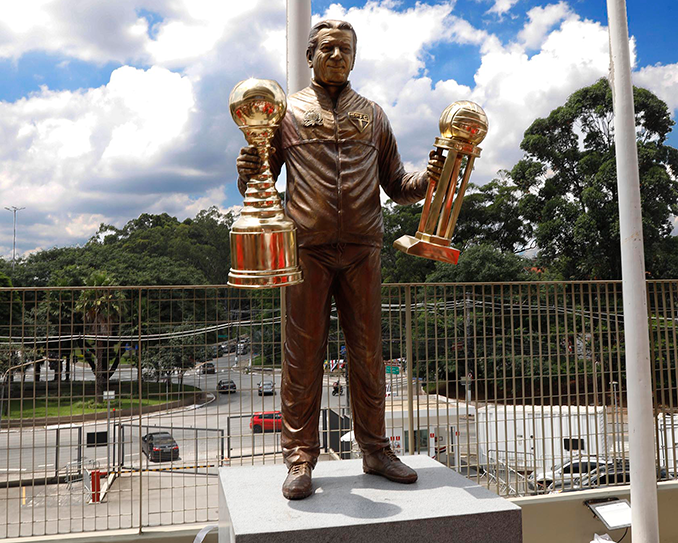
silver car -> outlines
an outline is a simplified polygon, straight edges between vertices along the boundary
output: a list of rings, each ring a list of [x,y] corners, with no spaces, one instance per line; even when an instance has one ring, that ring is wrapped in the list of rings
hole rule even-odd
[[[267,395],[276,395],[274,383],[271,381],[264,381],[258,383],[258,396]]]
[[[606,464],[595,457],[580,456],[574,457],[569,459],[546,470],[542,469],[535,470],[527,479],[528,484],[528,488],[536,493],[547,493],[570,488],[574,482],[597,469],[599,465]]]

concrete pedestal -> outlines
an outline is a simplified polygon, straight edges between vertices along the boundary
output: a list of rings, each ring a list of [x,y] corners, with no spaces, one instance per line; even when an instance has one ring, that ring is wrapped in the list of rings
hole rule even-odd
[[[281,486],[287,472],[284,465],[221,468],[219,472],[219,543],[297,543],[348,542],[391,543],[395,541],[432,543],[452,541],[456,543],[520,543],[522,539],[520,508],[477,485],[427,456],[407,456],[402,459],[419,473],[419,480],[413,485],[396,484],[378,476],[362,474],[362,460],[320,462],[313,471],[314,494],[305,500],[289,501],[281,495]]]

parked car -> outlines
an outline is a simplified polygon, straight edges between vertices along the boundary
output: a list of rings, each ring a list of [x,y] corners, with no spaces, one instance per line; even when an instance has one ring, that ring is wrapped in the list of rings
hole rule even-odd
[[[257,412],[252,415],[250,423],[250,427],[254,433],[260,433],[268,431],[282,431],[282,415],[280,411],[268,411],[266,412]]]
[[[617,460],[598,465],[598,468],[574,481],[572,487],[573,490],[581,490],[612,485],[618,485],[629,484],[631,481],[630,464],[629,460]],[[663,480],[667,478],[668,474],[665,468],[657,469],[656,476],[658,480]]]
[[[236,383],[232,380],[219,380],[217,388],[218,392],[223,394],[230,393],[228,394],[237,392]]]
[[[215,374],[216,372],[216,368],[213,362],[207,362],[205,363],[204,363],[198,367],[198,372],[202,374]]]
[[[258,383],[258,396],[267,395],[276,395],[274,384],[272,381],[264,381]]]
[[[569,459],[561,464],[556,465],[547,470],[537,469],[527,478],[528,488],[538,493],[544,493],[571,487],[575,479],[579,479],[585,475],[595,470],[601,463],[597,458],[585,456],[574,456],[571,460]]]
[[[147,434],[142,437],[142,450],[147,457],[149,461],[157,462],[166,461],[173,461],[179,458],[179,448],[177,443],[169,432],[155,432]]]

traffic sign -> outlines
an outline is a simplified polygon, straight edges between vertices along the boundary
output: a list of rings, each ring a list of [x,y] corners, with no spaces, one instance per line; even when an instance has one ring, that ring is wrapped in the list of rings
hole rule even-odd
[[[397,366],[387,365],[385,366],[386,370],[387,375],[388,374],[397,375],[400,373],[400,368]]]

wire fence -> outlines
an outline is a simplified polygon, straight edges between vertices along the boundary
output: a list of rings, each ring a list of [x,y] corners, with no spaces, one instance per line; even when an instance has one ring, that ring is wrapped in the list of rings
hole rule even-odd
[[[0,537],[32,536],[213,521],[217,518],[217,471],[224,466],[281,463],[279,386],[283,357],[279,290],[249,292],[214,286],[181,287],[0,288]],[[382,329],[388,438],[397,454],[426,454],[502,496],[567,491],[629,482],[629,470],[622,299],[620,282],[536,282],[483,284],[384,284],[382,300]],[[676,478],[678,449],[677,344],[678,282],[648,282],[648,327],[651,339],[656,439],[657,480]],[[323,461],[359,456],[351,429],[349,360],[337,316],[333,311],[326,357],[320,428]]]

